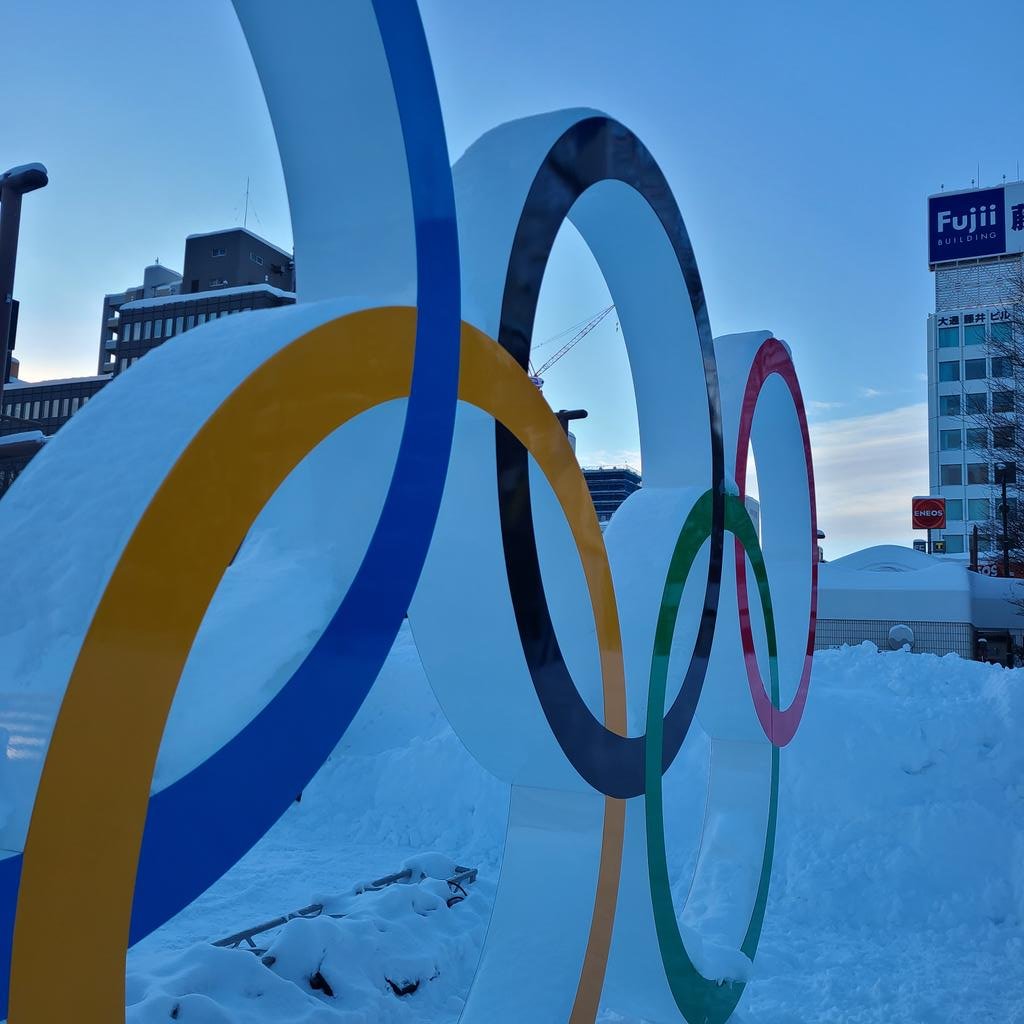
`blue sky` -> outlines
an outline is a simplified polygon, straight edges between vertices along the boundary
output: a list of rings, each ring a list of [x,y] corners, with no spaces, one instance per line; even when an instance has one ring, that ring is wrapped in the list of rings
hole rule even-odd
[[[979,172],[986,185],[1015,177],[1024,149],[1020,128],[1023,93],[1011,44],[1024,27],[1020,0],[996,0],[966,27],[963,4],[924,2],[854,4],[576,0],[505,3],[422,0],[454,157],[496,122],[570,104],[601,107],[627,123],[648,143],[675,189],[697,251],[715,334],[767,328],[791,342],[812,416],[822,517],[833,555],[875,541],[909,542],[909,496],[926,490],[925,320],[933,296],[925,245],[925,196],[940,187],[966,187]],[[287,202],[270,124],[250,59],[228,0],[184,0],[172,6],[112,0],[96,5],[42,0],[6,9],[5,80],[19,82],[18,99],[6,104],[1,164],[42,160],[51,171],[51,186],[26,200],[16,290],[23,304],[18,351],[27,380],[94,372],[102,294],[139,282],[143,266],[157,257],[180,270],[185,234],[240,223],[246,177],[253,183],[249,227],[281,244],[290,245]],[[593,416],[578,431],[583,462],[636,461],[638,442],[621,338],[610,318],[547,375],[551,404],[589,407]],[[542,300],[536,337],[540,340],[604,306],[603,282],[578,238],[560,240]]]

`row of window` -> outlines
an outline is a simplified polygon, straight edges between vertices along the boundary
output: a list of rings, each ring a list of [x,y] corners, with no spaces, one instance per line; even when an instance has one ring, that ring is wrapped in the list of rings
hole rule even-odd
[[[967,521],[974,522],[986,522],[991,520],[999,509],[1001,502],[996,502],[994,507],[992,500],[987,497],[966,498],[966,505]],[[946,498],[946,518],[948,522],[957,522],[964,521],[965,504],[964,499],[958,499]],[[1016,498],[1008,497],[1007,502],[1009,515],[1014,516],[1016,508]]]
[[[938,348],[958,348],[961,343],[961,328],[957,326],[951,327],[940,327],[937,331]],[[986,345],[986,332],[984,324],[970,324],[963,327],[962,339],[964,345]],[[994,344],[1007,344],[1012,340],[1011,323],[992,323],[990,327],[989,341]]]
[[[940,449],[946,451],[959,450],[963,447],[964,433],[966,433],[966,448],[971,449],[986,450],[991,447],[997,449],[1010,449],[1014,447],[1015,441],[1015,431],[1013,426],[1009,426],[993,428],[991,432],[991,445],[989,441],[989,431],[987,427],[969,428],[965,432],[958,428],[940,430]]]
[[[968,463],[966,467],[966,484],[989,484],[995,482],[995,476],[988,463]],[[954,464],[940,465],[940,484],[945,485],[960,485],[964,484],[963,471],[963,466],[959,463]]]
[[[967,359],[963,360],[963,380],[985,380],[989,375],[993,378],[1007,378],[1012,377],[1012,361],[1007,357],[992,357],[989,361],[985,358]],[[940,382],[953,382],[961,380],[961,362],[958,358],[954,360],[941,360],[938,365],[938,378]],[[987,363],[991,363],[991,371],[990,375],[986,373]]]
[[[85,404],[90,396],[86,395],[81,397],[48,399],[22,402],[6,402],[3,408],[4,415],[18,419],[37,421],[60,417],[66,418],[76,413],[81,406]]]
[[[224,310],[217,312],[182,315],[176,317],[158,318],[154,320],[136,321],[123,327],[120,341],[145,341],[168,338],[211,320],[231,314],[251,311],[252,306],[239,309]]]
[[[945,395],[939,397],[939,415],[946,416],[977,415],[989,412],[989,391],[963,394]],[[991,391],[991,413],[1011,413],[1015,411],[1014,392],[1010,390]]]
[[[968,549],[969,539],[961,534],[944,534],[941,539],[946,542],[946,554],[964,554]],[[979,531],[978,549],[982,552],[997,550],[998,546],[992,537],[983,532]]]

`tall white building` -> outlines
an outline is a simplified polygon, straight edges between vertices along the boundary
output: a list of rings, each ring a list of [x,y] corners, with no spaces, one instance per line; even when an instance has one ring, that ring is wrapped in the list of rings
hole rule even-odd
[[[1011,339],[1013,321],[1020,322],[1019,304],[1024,246],[1024,182],[929,196],[929,265],[935,276],[935,312],[928,317],[929,493],[946,498],[947,526],[933,537],[944,540],[949,557],[967,559],[972,526],[978,524],[980,561],[991,561],[999,542],[989,529],[998,512],[997,472],[1002,464],[999,451],[1007,450],[1007,463],[1014,459],[1016,409],[1024,410],[1024,395],[1015,396],[1013,369],[999,347]]]

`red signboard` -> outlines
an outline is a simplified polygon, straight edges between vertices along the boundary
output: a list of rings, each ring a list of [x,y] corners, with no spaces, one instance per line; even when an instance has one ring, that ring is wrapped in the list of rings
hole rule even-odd
[[[943,529],[946,525],[946,501],[944,497],[928,496],[914,496],[912,500],[912,524],[914,529]]]

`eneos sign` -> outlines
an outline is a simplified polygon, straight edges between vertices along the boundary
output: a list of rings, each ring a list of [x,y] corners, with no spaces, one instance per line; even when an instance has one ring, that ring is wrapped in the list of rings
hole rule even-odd
[[[914,496],[912,500],[912,525],[914,529],[943,529],[946,525],[946,499],[942,497],[930,496]]]

